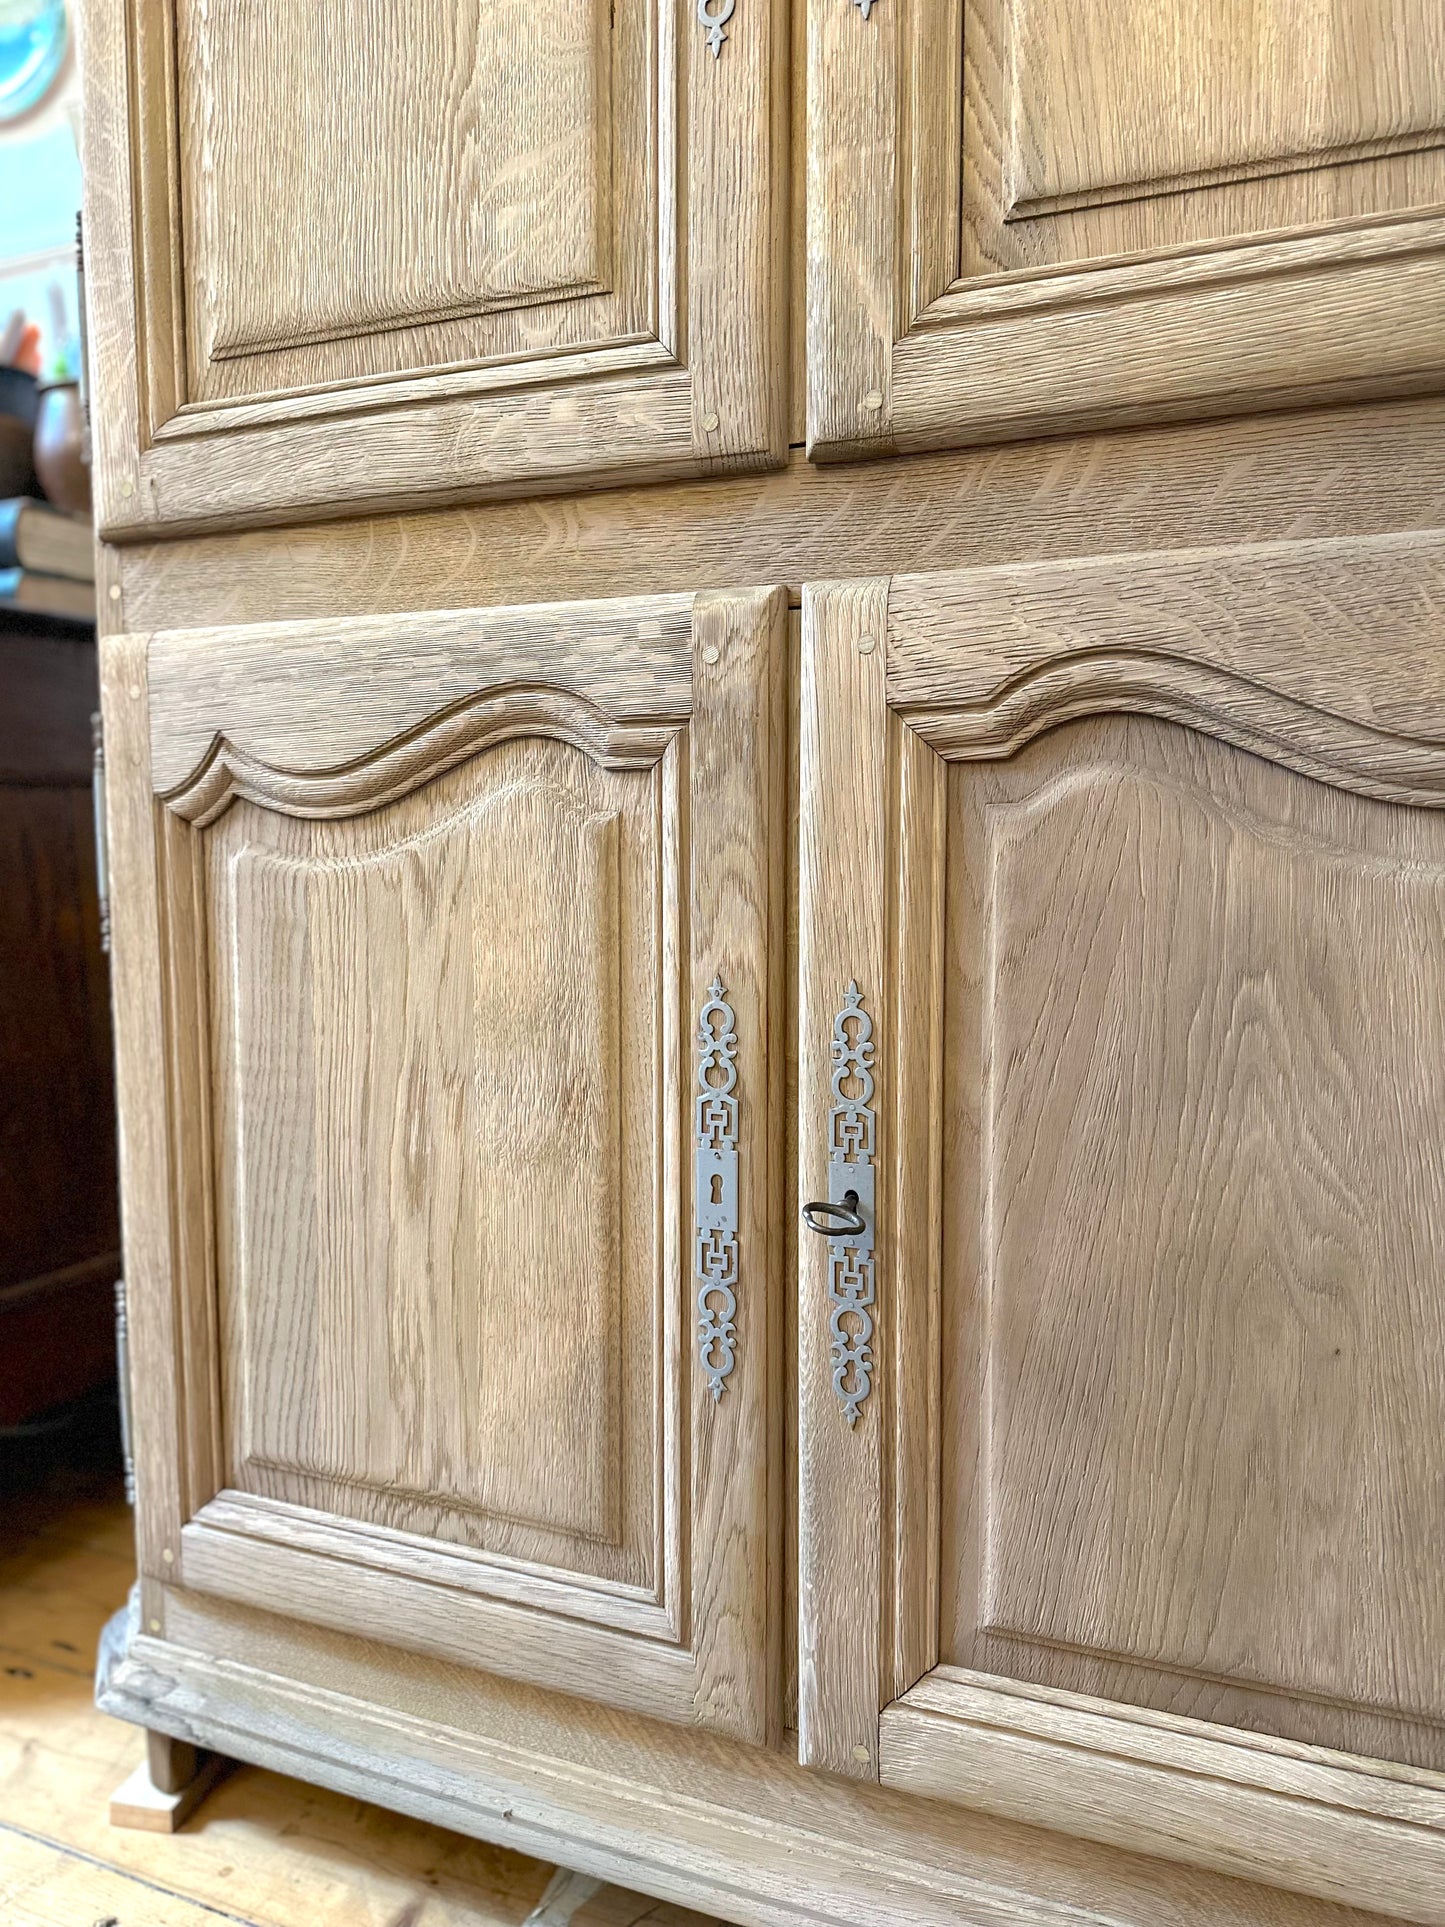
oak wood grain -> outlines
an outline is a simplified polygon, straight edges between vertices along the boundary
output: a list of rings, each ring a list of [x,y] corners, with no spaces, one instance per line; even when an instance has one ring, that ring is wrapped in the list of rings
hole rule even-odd
[[[555,1880],[555,1868],[521,1853],[467,1838],[316,1787],[247,1767],[235,1769],[208,1796],[202,1819],[177,1837],[116,1830],[107,1819],[110,1794],[148,1752],[147,1737],[184,1751],[187,1743],[144,1734],[96,1709],[91,1661],[107,1618],[123,1603],[134,1574],[132,1514],[108,1478],[99,1488],[11,1497],[0,1552],[0,1893],[10,1919],[35,1906],[65,1927],[112,1916],[127,1923],[175,1920],[191,1927],[222,1918],[245,1927],[355,1927],[356,1920],[395,1921],[409,1912],[420,1927],[523,1927]],[[644,1916],[656,1927],[706,1927],[697,1917],[608,1883],[587,1895],[571,1889],[571,1927],[631,1927]]]
[[[964,17],[967,143],[962,278],[1102,260],[1427,207],[1441,200],[1441,124],[1445,99],[1445,40],[1433,8],[1408,0],[1322,6],[1305,15],[1287,7],[1203,6],[1192,0],[1107,12],[1085,0],[1058,10],[967,0]]]
[[[367,792],[358,785],[343,807],[359,808],[399,779],[409,784],[419,769],[435,775],[459,747],[473,743],[467,732],[436,741],[435,724],[475,699],[504,691],[561,692],[595,713],[602,726],[588,747],[607,755],[607,721],[651,724],[651,762],[663,747],[656,728],[674,727],[689,713],[690,598],[669,596],[607,606],[535,606],[519,611],[482,611],[353,619],[340,629],[333,622],[253,624],[246,629],[158,634],[149,646],[154,688],[151,729],[157,791],[165,795],[191,784],[219,738],[257,763],[292,776],[331,775],[362,765],[383,773]],[[434,733],[418,760],[379,764],[375,751],[428,732]],[[336,678],[362,659],[367,667],[345,705],[335,701]],[[512,712],[507,725],[541,722],[539,713]]]
[[[516,741],[501,744],[400,803],[336,825],[303,823],[243,805],[209,839],[213,1067],[230,1485],[427,1535],[632,1580],[651,1577],[654,1352],[652,1233],[663,1173],[652,1104],[660,938],[655,877],[669,862],[657,772],[603,772],[570,745]]]
[[[891,605],[889,697],[924,737],[950,757],[1008,757],[1041,732],[1069,719],[1123,709],[1187,723],[1320,779],[1391,800],[1433,805],[1445,773],[1445,686],[1437,646],[1437,599],[1445,582],[1445,553],[1434,538],[1403,535],[1328,544],[1301,542],[991,570],[899,581]],[[961,631],[970,638],[966,655],[957,646]]]
[[[111,991],[115,1039],[118,1163],[120,1172],[122,1241],[131,1359],[166,1361],[162,1370],[148,1372],[133,1365],[130,1418],[137,1487],[135,1522],[143,1621],[154,1632],[164,1627],[158,1578],[178,1556],[184,1459],[175,1362],[180,1346],[175,1300],[170,1125],[165,1081],[156,1069],[166,1061],[162,966],[157,930],[160,902],[150,760],[145,638],[110,638],[100,645],[101,696],[106,742],[107,839],[113,871],[125,884],[112,901]]]
[[[101,551],[117,577],[101,594],[101,619],[110,628],[164,629],[556,600],[560,597],[681,592],[762,580],[784,581],[796,601],[802,581],[843,575],[953,569],[1132,551],[1343,537],[1445,526],[1445,403],[1368,406],[1011,446],[820,470],[799,456],[783,473],[694,483],[687,488],[633,488],[357,520],[317,527],[190,538]]]
[[[876,1061],[887,1066],[895,1041],[885,971],[889,751],[884,676],[888,583],[866,580],[808,586],[804,601],[799,735],[798,1206],[828,1196],[833,1028],[850,984],[856,985],[873,1020]],[[892,1669],[885,1623],[891,1594],[891,1538],[884,1512],[886,1398],[876,1392],[850,1429],[834,1387],[830,1348],[829,1247],[825,1238],[804,1230],[798,1234],[799,1660],[799,1756],[805,1763],[862,1779],[877,1779],[877,1716]],[[875,1377],[885,1374],[893,1300],[887,1286],[893,1246],[886,1177],[877,1208]],[[879,1144],[878,1164],[885,1173],[891,1147]]]
[[[724,63],[711,59],[694,19],[635,0],[614,6],[427,6],[401,49],[374,0],[354,0],[323,30],[302,7],[272,10],[258,29],[189,6],[95,8],[86,155],[89,337],[97,384],[117,410],[95,444],[98,523],[111,536],[335,516],[369,505],[417,504],[560,487],[775,465],[785,450],[788,9],[762,0],[738,15]]]
[[[978,1160],[979,1218],[945,1220],[944,1654],[962,1664],[1438,1769],[1445,1763],[1435,1651],[1436,1420],[1445,1343],[1428,1280],[1445,1176],[1433,1151],[1443,1104],[1427,1045],[1445,832],[1440,812],[1391,808],[1330,790],[1168,723],[1113,719],[1074,725],[996,769],[961,764],[953,781],[950,983],[964,1064],[947,1063],[951,1198],[969,1194]]]
[[[160,957],[175,1323],[164,1355],[143,1346],[135,1367],[179,1383],[163,1565],[196,1587],[360,1631],[387,1625],[399,1643],[766,1742],[779,1724],[780,1342],[776,1231],[782,879],[777,819],[783,752],[781,590],[720,595],[158,635],[148,641],[151,822],[165,890],[148,939]],[[696,998],[716,973],[735,990],[745,1069],[741,1138],[744,1255],[740,1377],[723,1411],[705,1398],[696,1356],[688,1192]]]
[[[996,1927],[1152,1927],[1162,1918],[1179,1927],[1362,1927],[1378,1915],[1129,1853],[802,1769],[784,1755],[618,1714],[419,1657],[408,1660],[371,1642],[292,1626],[281,1619],[176,1593],[168,1608],[176,1643],[136,1639],[124,1664],[103,1683],[104,1703],[133,1720],[140,1714],[177,1732],[221,1734],[233,1756],[295,1766],[353,1795],[375,1785],[391,1806],[544,1856],[565,1844],[568,1864],[685,1905],[721,1907],[749,1927],[944,1927],[962,1918]]]
[[[271,9],[253,25],[230,13],[178,9],[178,93],[183,106],[183,205],[190,223],[186,241],[205,295],[193,324],[202,361],[317,344],[597,287],[611,266],[610,35],[598,5],[509,5],[457,14],[433,1],[416,12],[400,45],[373,0],[350,0],[325,23],[295,3]],[[335,219],[336,175],[319,157],[344,165],[357,219]]]
[[[878,1652],[927,1596],[937,1549],[938,1663],[881,1714],[884,1783],[1289,1886],[1410,1918],[1435,1919],[1445,1895],[1434,1555],[1444,1338],[1433,1294],[1442,1098],[1431,1049],[1444,851],[1433,545],[1360,544],[1358,585],[1316,544],[895,577],[887,587],[886,725],[916,746],[879,755],[878,699],[835,680],[825,713],[843,751],[829,785],[852,838],[805,845],[800,860],[804,1007],[810,917],[923,934],[943,909],[942,1030],[930,1036],[893,937],[882,946],[883,1005],[899,1014],[879,1071],[881,1114],[915,1139],[892,1200],[900,1244],[931,1214],[943,1261],[932,1302],[926,1236],[884,1305],[887,1374],[918,1439],[941,1370],[940,1458],[917,1452],[895,1489],[859,1454],[854,1486],[894,1524],[895,1600],[880,1598],[860,1558],[799,1604],[803,1630],[830,1628],[832,1671],[813,1675],[815,1734],[857,1721]],[[907,779],[948,758],[947,868],[937,884],[940,842]],[[887,770],[882,854],[861,861],[858,769]],[[801,1509],[837,1502],[837,1470],[803,1425]],[[1385,792],[1358,753],[1365,741],[1413,759],[1409,786]],[[1210,694],[1184,715],[1154,701],[1184,670],[1205,672]],[[812,598],[814,652],[840,646],[831,588]],[[941,1095],[942,1181],[927,1132],[930,1078]],[[1259,696],[1274,703],[1270,730],[1240,731]],[[1354,747],[1316,753],[1346,723]],[[800,1093],[813,1048],[800,1026]]]
[[[1353,1770],[1350,1761],[1254,1736],[1248,1752],[1221,1728],[1140,1716],[1064,1693],[1024,1695],[995,1678],[943,1667],[883,1713],[880,1738],[885,1783],[923,1796],[963,1801],[1001,1815],[1060,1826],[1095,1840],[1153,1850],[1194,1865],[1302,1888],[1349,1902],[1368,1892],[1368,1905],[1393,1918],[1424,1924],[1445,1919],[1445,1873],[1440,1842],[1441,1789],[1403,1787],[1381,1770]]]
[[[878,398],[880,451],[936,448],[1144,420],[1167,421],[1369,394],[1430,392],[1440,387],[1442,34],[1434,10],[1405,0],[1312,9],[1179,0],[1123,13],[1080,1],[1063,8],[969,0],[882,11],[846,34],[840,8],[815,0],[810,8],[810,97],[822,106],[810,119],[809,452],[827,461],[871,452],[855,414]]]

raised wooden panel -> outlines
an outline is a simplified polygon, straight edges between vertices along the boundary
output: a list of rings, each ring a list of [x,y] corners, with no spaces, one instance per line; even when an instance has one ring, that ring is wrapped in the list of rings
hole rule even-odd
[[[260,9],[231,4],[177,7],[184,206],[190,210],[201,362],[407,326],[603,285],[610,243],[610,23],[602,0],[511,0],[462,8],[437,0],[409,9],[404,34],[380,0],[350,0],[322,9],[297,0]],[[347,197],[338,205],[335,178],[318,158],[345,157]]]
[[[1445,1202],[1445,1077],[1430,1039],[1445,1005],[1445,819],[1344,795],[1166,723],[1098,721],[1054,733],[997,770],[957,764],[951,776],[944,1196],[943,1654],[950,1663],[1367,1753],[1445,1766],[1445,1685],[1436,1662],[1445,1626],[1439,1546],[1445,1527],[1445,1318],[1431,1254]]]
[[[111,645],[121,863],[155,892],[120,921],[120,984],[149,983],[160,1034],[145,1077],[128,1085],[128,1205],[137,1337],[139,1534],[146,1592],[156,1581],[765,1744],[780,1724],[781,1306],[777,1285],[782,995],[782,591],[752,591],[155,635]],[[692,1156],[700,1010],[719,978],[732,1005],[737,1057],[733,1370],[716,1398],[699,1348]],[[148,1247],[134,1230],[146,1208],[169,1229]],[[119,801],[143,796],[150,843]]]
[[[1419,392],[1439,385],[1445,146],[1445,30],[1429,0],[1330,0],[1302,9],[1282,0],[1061,0],[923,0],[851,21],[827,0],[813,0],[810,45],[809,449],[819,458],[953,445],[1094,425],[1249,410],[1372,392]]]
[[[381,0],[334,0],[327,6],[96,2],[87,43],[87,263],[101,528],[109,536],[331,516],[381,507],[780,463],[786,450],[782,407],[785,9],[769,0],[739,11],[715,60],[701,22],[655,0],[426,1],[408,11],[404,33]]]
[[[1013,212],[1031,212],[1072,198],[1122,199],[1170,184],[1302,170],[1321,161],[1354,159],[1383,147],[1438,146],[1445,137],[1445,47],[1429,0],[1335,0],[1305,10],[1273,0],[1264,5],[1221,4],[1221,0],[1127,0],[1112,6],[1089,0],[1059,8],[1037,0],[1017,0],[997,12],[998,26],[1010,56],[1013,118],[1008,131],[1007,162]],[[987,6],[978,10],[979,31],[987,34]],[[1078,91],[1081,77],[1102,113]]]
[[[1107,261],[1191,244],[1224,242],[1427,207],[1445,200],[1445,33],[1429,0],[1343,0],[1303,10],[1278,0],[1264,6],[1195,0],[1107,7],[1095,0],[1050,7],[1037,0],[967,0],[964,22],[964,176],[959,284],[996,273]]]
[[[651,1575],[658,1361],[652,1278],[662,1152],[656,1109],[661,865],[667,861],[657,772],[603,772],[570,744],[507,741],[426,789],[358,820],[312,823],[238,805],[210,837],[208,925],[214,934],[212,1043],[220,1102],[221,1302],[228,1333],[229,1486],[464,1544],[510,1550],[644,1584]]]

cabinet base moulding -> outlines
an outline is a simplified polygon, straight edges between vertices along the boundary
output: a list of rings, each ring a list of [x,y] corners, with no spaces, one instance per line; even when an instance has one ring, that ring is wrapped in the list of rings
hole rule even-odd
[[[751,1927],[1049,1927],[1240,1927],[1363,1927],[1379,1915],[1048,1832],[974,1811],[806,1770],[780,1752],[641,1719],[337,1635],[299,1632],[285,1622],[167,1590],[165,1640],[141,1632],[134,1617],[113,1627],[104,1647],[97,1696],[104,1711],[190,1743],[346,1793]]]

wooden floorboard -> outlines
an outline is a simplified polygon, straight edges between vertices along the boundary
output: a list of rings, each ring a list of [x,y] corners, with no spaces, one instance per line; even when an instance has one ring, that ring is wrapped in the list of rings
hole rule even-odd
[[[519,1927],[542,1901],[556,1870],[540,1862],[247,1766],[229,1775],[179,1833],[171,1837],[114,1829],[108,1823],[109,1797],[143,1757],[143,1738],[136,1730],[97,1712],[90,1701],[96,1644],[105,1619],[123,1603],[133,1576],[129,1513],[118,1491],[94,1481],[87,1489],[0,1503],[0,1920],[9,1927],[215,1927]],[[584,1927],[709,1927],[702,1917],[611,1887],[592,1892],[588,1882],[549,1900],[549,1915]]]

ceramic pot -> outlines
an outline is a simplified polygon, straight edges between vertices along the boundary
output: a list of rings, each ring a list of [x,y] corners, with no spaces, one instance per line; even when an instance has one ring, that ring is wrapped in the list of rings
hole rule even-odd
[[[78,384],[68,380],[41,388],[34,437],[34,466],[45,495],[54,506],[71,513],[89,515],[91,508],[91,481],[89,465],[84,461],[84,424]]]
[[[32,444],[38,404],[38,390],[35,376],[16,368],[0,366],[0,499],[34,493],[35,477],[32,461]]]

